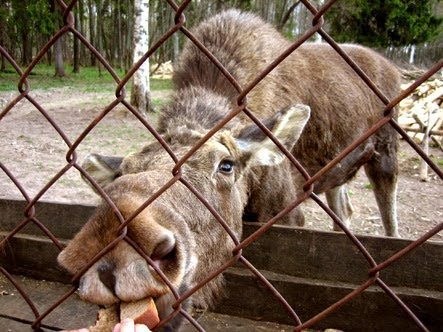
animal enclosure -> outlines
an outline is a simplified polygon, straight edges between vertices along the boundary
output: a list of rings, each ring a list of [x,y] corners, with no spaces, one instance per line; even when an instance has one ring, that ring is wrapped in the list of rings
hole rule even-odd
[[[13,270],[7,265],[1,267],[1,272],[14,286],[27,303],[34,316],[31,323],[34,330],[44,326],[46,318],[53,312],[57,312],[60,305],[76,291],[80,279],[86,270],[123,240],[132,246],[135,251],[153,266],[151,258],[139,248],[127,232],[127,226],[136,216],[125,218],[106,193],[86,171],[77,157],[76,149],[95,127],[118,106],[122,106],[132,113],[155,138],[174,161],[170,178],[165,178],[164,184],[150,197],[146,197],[137,210],[137,214],[154,203],[177,182],[184,185],[189,195],[197,199],[224,230],[229,241],[235,243],[231,258],[212,271],[198,271],[202,281],[183,292],[172,284],[165,275],[153,267],[173,295],[174,302],[171,308],[171,314],[163,319],[160,325],[166,324],[177,315],[182,317],[198,330],[204,329],[183,305],[187,299],[200,290],[206,284],[228,270],[240,266],[248,271],[255,278],[264,284],[264,294],[280,305],[279,309],[290,318],[284,322],[291,324],[297,331],[314,326],[346,304],[371,299],[365,291],[374,286],[388,296],[402,314],[408,317],[410,324],[424,330],[437,326],[434,317],[429,318],[406,304],[402,297],[397,295],[390,284],[397,282],[383,275],[402,258],[415,253],[427,245],[423,243],[443,229],[442,222],[421,235],[416,241],[405,243],[388,257],[376,257],[368,251],[365,244],[354,235],[331,209],[323,203],[314,191],[314,185],[320,181],[339,163],[348,155],[359,149],[369,137],[387,126],[396,130],[441,179],[443,175],[441,170],[401,128],[395,120],[394,107],[417,87],[441,69],[443,61],[437,63],[405,90],[392,98],[386,97],[384,93],[349,56],[323,29],[324,24],[323,15],[336,1],[330,1],[317,10],[309,1],[303,0],[303,4],[313,13],[313,26],[299,39],[293,42],[279,55],[272,59],[260,73],[254,73],[254,79],[241,86],[231,74],[185,26],[186,9],[190,1],[185,1],[179,6],[172,1],[167,1],[176,13],[175,23],[171,28],[138,62],[122,80],[109,64],[75,28],[71,11],[76,1],[67,5],[60,1],[63,8],[65,24],[33,61],[23,72],[0,44],[1,55],[16,69],[19,95],[7,103],[0,115],[0,120],[6,117],[20,100],[27,99],[48,121],[48,127],[54,128],[66,145],[66,164],[38,194],[32,197],[11,170],[1,163],[0,167],[21,193],[26,203],[24,208],[14,204],[14,210],[23,212],[25,216],[20,223],[11,226],[3,237],[1,246],[7,247],[15,243],[20,231],[29,224],[35,224],[50,240],[54,249],[61,251],[65,246],[63,240],[72,237],[72,231],[63,235],[48,225],[45,208],[36,208],[42,197],[67,171],[75,169],[88,179],[105,200],[121,224],[121,230],[115,239],[79,273],[72,278],[73,287],[42,311],[36,309],[32,299],[12,274],[20,270]],[[320,34],[325,42],[338,54],[384,106],[379,109],[379,120],[331,161],[314,174],[308,174],[290,152],[249,108],[247,97],[257,85],[314,34]],[[209,140],[220,132],[225,125],[240,115],[256,124],[263,134],[269,137],[290,162],[304,177],[304,191],[296,197],[276,215],[257,227],[248,228],[247,236],[240,239],[220,214],[208,201],[183,175],[182,168],[202,147]],[[218,69],[230,81],[235,94],[236,109],[218,121],[207,134],[199,138],[196,144],[182,156],[177,156],[156,129],[130,105],[124,93],[125,85],[139,66],[169,38],[176,33],[183,33]],[[260,270],[272,270],[264,262],[248,257],[247,251],[266,236],[276,236],[272,226],[309,198],[329,215],[336,226],[344,231],[347,241],[353,244],[353,248],[368,265],[360,270],[364,278],[348,281],[359,284],[333,303],[322,303],[317,314],[301,317],[293,304],[293,299],[289,300],[284,291],[278,291],[272,276]],[[58,38],[65,33],[71,33],[88,47],[90,51],[112,75],[117,86],[114,100],[72,141],[68,138],[57,122],[33,96],[26,81],[32,70]],[[254,314],[272,320],[272,314],[264,312]],[[438,281],[432,288],[440,292]],[[236,277],[239,281],[243,276],[240,272]]]

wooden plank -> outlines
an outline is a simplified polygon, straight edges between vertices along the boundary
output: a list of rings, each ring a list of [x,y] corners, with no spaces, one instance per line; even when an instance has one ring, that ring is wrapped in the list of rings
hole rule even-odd
[[[0,305],[3,317],[0,317],[0,331],[22,332],[27,331],[31,332],[30,324],[34,318],[26,303],[4,277],[0,277],[0,290],[4,295],[0,296]],[[276,331],[287,332],[292,331],[292,327],[285,325],[269,322],[264,322],[251,320],[239,317],[234,317],[210,312],[194,313],[194,318],[208,331],[226,331],[226,330],[242,332],[252,331],[265,332],[272,332]],[[43,328],[43,331],[50,331],[61,328],[78,328],[91,325],[95,320],[96,306],[86,304],[78,300],[75,294],[59,309],[57,309],[55,314],[50,316],[42,322],[49,328]],[[26,288],[32,298],[36,303],[37,307],[45,307],[53,302],[62,293],[70,290],[66,285],[50,282],[34,280],[17,276],[14,276],[21,285]],[[196,331],[194,327],[187,320],[181,331],[186,332]],[[15,317],[16,320],[5,318],[5,316]]]
[[[246,258],[265,273],[304,319],[316,314],[354,289],[366,279],[369,266],[361,254],[344,234],[275,226],[248,247],[243,252]],[[380,275],[383,281],[393,288],[430,327],[443,326],[442,292],[443,288],[443,244],[429,241],[383,271]],[[319,327],[336,327],[346,329],[370,330],[386,329],[392,325],[393,329],[406,331],[415,329],[414,325],[393,300],[377,288],[362,294],[329,318]],[[46,238],[34,235],[42,233],[24,230],[25,234],[19,234],[9,241],[0,255],[0,262],[8,271],[56,281],[69,282],[69,276],[57,266],[56,259],[59,250]],[[227,273],[229,301],[224,301],[218,308],[219,312],[287,323],[292,323],[279,305],[274,302],[269,294],[247,271],[235,269]],[[42,206],[42,211],[38,215],[50,224],[56,234],[62,238],[71,238],[93,211],[93,207],[86,207],[61,204]],[[365,236],[358,237],[378,263],[412,242],[407,240]],[[0,230],[4,230],[3,237],[14,223],[8,219],[13,217],[12,208],[18,219],[19,202],[8,204],[0,204]],[[259,225],[247,222],[244,227],[245,237],[256,231]],[[9,210],[5,215],[2,208],[6,206]]]
[[[98,308],[96,305],[89,304],[82,301],[75,294],[71,296],[44,319],[42,323],[49,326],[60,329],[73,329],[92,325],[95,321]],[[72,286],[53,282],[33,280],[22,276],[14,276],[15,281],[24,289],[31,299],[40,313],[42,313],[71,289]],[[24,321],[32,322],[36,319],[30,308],[11,282],[0,274],[0,307],[2,316],[14,317]],[[2,328],[1,331],[6,331]]]
[[[31,328],[30,324],[29,324],[11,319],[0,317],[0,330],[6,332],[33,332],[32,328]],[[52,330],[43,328],[42,331],[46,332]]]
[[[211,312],[205,312],[200,315],[194,315],[194,317],[205,330],[210,332],[217,331],[223,332],[227,331],[238,332],[277,332],[275,331],[284,332],[289,332],[293,331],[293,327],[288,325],[278,324],[270,322],[247,319],[241,317],[219,314]],[[195,327],[186,321],[184,325],[180,330],[180,332],[194,332],[196,331]]]
[[[300,277],[311,278],[359,283],[366,278],[369,265],[362,255],[343,233],[321,231],[281,226],[274,226],[265,234],[245,249],[245,254],[253,264],[262,269]],[[424,244],[382,272],[383,278],[390,284],[397,286],[413,287],[443,291],[443,257],[443,243],[429,241]],[[37,215],[59,239],[71,239],[93,212],[94,206],[73,205],[60,203],[42,202],[37,205]],[[381,262],[413,241],[408,240],[366,236],[358,236],[377,262]],[[0,200],[0,231],[8,232],[22,218],[24,203],[19,201],[5,200]],[[255,223],[244,223],[244,237],[255,231],[259,226]],[[40,235],[42,231],[28,228],[21,233]]]
[[[18,234],[8,242],[0,255],[0,264],[4,267],[11,273],[20,274],[39,279],[43,279],[68,283],[70,282],[70,277],[65,270],[59,266],[56,259],[59,252],[58,248],[47,238],[40,237],[24,234]],[[7,234],[0,232],[0,239]]]
[[[308,279],[318,279],[358,284],[367,279],[370,267],[366,260],[345,234],[336,232],[329,232],[281,226],[274,226],[265,234],[243,251],[245,255],[256,268]],[[443,243],[428,241],[381,272],[381,276],[389,285],[443,291]],[[383,237],[357,236],[376,261],[380,263],[401,249],[408,245],[413,241]],[[259,226],[255,223],[244,223],[244,233],[245,237],[257,230]]]
[[[378,287],[372,287],[312,327],[318,329],[333,328],[348,331],[417,331],[418,329],[414,322],[409,318],[399,306]],[[226,298],[216,307],[216,311],[225,314],[295,325],[295,321],[291,319],[282,305],[271,294],[252,273],[244,269],[232,268],[225,274],[227,281],[227,291]],[[288,301],[302,321],[306,321],[349,293],[357,287],[356,285],[299,278],[262,271],[264,275]],[[439,330],[443,324],[443,294],[439,292],[426,292],[405,288],[393,288],[400,297],[426,325],[431,330]]]
[[[227,298],[217,308],[218,312],[231,315],[238,315],[254,319],[269,320],[282,323],[292,323],[282,308],[262,285],[244,269],[230,269],[225,275],[227,279]],[[324,280],[303,278],[264,271],[265,276],[276,286],[299,314],[305,319],[316,314],[357,287],[355,284]],[[371,289],[371,291],[360,296],[356,299],[326,320],[324,324],[316,327],[335,327],[343,329],[360,329],[365,323],[370,321],[372,326],[383,329],[390,325],[382,325],[371,320],[378,320],[378,316],[383,316],[383,324],[392,324],[400,330],[407,330],[413,328],[410,319],[403,314],[401,309],[383,292],[378,289]],[[405,300],[417,314],[432,326],[436,324],[443,324],[441,317],[443,318],[443,296],[441,292],[429,290],[408,288],[393,288],[393,290]],[[27,255],[28,270],[21,268],[18,272],[34,274],[41,278],[54,278],[55,272],[40,265],[40,269],[33,270],[31,257],[35,260],[35,264],[41,263],[41,257],[33,255]],[[23,253],[34,251],[29,238],[25,236],[22,240]],[[39,241],[38,249],[45,252],[44,245],[54,247],[47,241]],[[342,321],[347,321],[344,326]],[[48,258],[48,264],[52,260]],[[19,240],[14,238],[13,242]]]
[[[71,239],[79,230],[93,212],[96,206],[91,205],[84,205],[61,203],[39,201],[36,205],[36,217],[41,222],[59,239]],[[6,200],[0,199],[0,231],[9,232],[22,221],[26,219],[24,213],[25,208],[27,204],[23,201],[17,200]],[[44,233],[32,222],[22,230],[21,233],[40,236]]]
[[[244,250],[245,257],[259,269],[310,279],[326,280],[358,284],[367,279],[368,265],[361,255],[350,242],[344,234],[321,232],[303,229],[288,229],[284,227],[273,227],[270,231]],[[441,243],[429,243],[424,244],[385,270],[381,274],[383,280],[391,286],[404,287],[442,291],[443,276],[443,248]],[[69,276],[56,264],[57,248],[47,239],[19,234],[6,246],[4,255],[0,255],[0,263],[4,264],[15,273],[28,275],[49,280],[65,282],[69,282]],[[360,237],[361,241],[365,244],[376,260],[380,262],[408,244],[411,241],[383,238]],[[246,234],[255,230],[258,225],[245,225]]]

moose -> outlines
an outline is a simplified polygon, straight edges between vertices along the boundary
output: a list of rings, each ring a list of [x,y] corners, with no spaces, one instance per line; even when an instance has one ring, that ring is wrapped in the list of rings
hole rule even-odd
[[[306,43],[297,49],[264,78],[247,96],[247,106],[312,176],[373,124],[383,116],[384,105],[329,45]],[[241,239],[243,218],[265,222],[294,201],[303,190],[304,179],[276,145],[244,113],[240,113],[200,147],[181,167],[181,176],[201,194],[225,221],[237,238]],[[179,180],[154,200],[128,224],[128,235],[160,269],[180,294],[200,283],[206,276],[232,257],[235,242],[206,207]],[[238,92],[214,64],[191,42],[187,42],[174,71],[175,94],[172,102],[159,116],[157,129],[177,157],[181,158],[215,125],[237,107]],[[272,26],[253,14],[230,9],[203,21],[192,32],[242,86],[246,85],[291,44]],[[362,165],[371,181],[387,235],[398,236],[396,215],[397,139],[395,132],[390,126],[385,126],[346,157],[314,185],[314,193],[325,193],[329,206],[346,223],[351,216],[352,209],[345,186]],[[172,313],[171,304],[176,301],[170,289],[141,255],[123,239],[109,252],[93,264],[80,279],[79,294],[82,299],[102,305],[139,300],[148,297],[154,297],[161,319]],[[158,141],[149,144],[140,151],[123,158],[91,155],[83,165],[118,208],[123,217],[127,218],[171,178],[175,162]],[[76,236],[59,255],[58,262],[71,273],[78,273],[108,244],[119,235],[119,221],[109,204],[103,202]],[[389,99],[395,97],[399,89],[399,74],[395,66],[373,51],[357,45],[342,45],[343,50],[359,65]],[[218,276],[196,292],[185,304],[205,308],[212,305],[222,290],[224,277]],[[282,218],[281,222],[290,225],[303,225],[304,216],[298,207]],[[178,315],[163,328],[170,331],[179,328],[182,318]]]

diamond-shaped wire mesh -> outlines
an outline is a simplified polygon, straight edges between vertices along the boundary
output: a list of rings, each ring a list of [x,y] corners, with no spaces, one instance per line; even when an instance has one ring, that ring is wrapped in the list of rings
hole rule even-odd
[[[443,228],[442,222],[421,237],[383,262],[376,262],[366,248],[342,222],[329,207],[325,205],[313,191],[313,185],[344,158],[383,126],[392,126],[417,152],[442,179],[443,173],[422,150],[405,132],[395,120],[393,109],[403,99],[413,92],[413,90],[442,68],[443,61],[439,62],[391,101],[383,93],[333,39],[323,29],[324,24],[323,15],[336,1],[330,1],[318,10],[307,0],[300,1],[314,15],[313,26],[245,86],[241,86],[231,74],[185,26],[185,12],[191,0],[185,1],[179,6],[172,1],[168,0],[171,10],[176,11],[175,23],[144,55],[121,80],[105,59],[75,27],[72,10],[78,1],[71,1],[68,6],[62,1],[57,1],[63,9],[64,25],[40,51],[33,61],[23,72],[4,47],[0,45],[0,53],[13,67],[17,73],[19,95],[4,108],[0,115],[0,121],[23,99],[27,99],[47,120],[47,125],[53,127],[67,146],[66,164],[44,187],[35,197],[30,197],[27,191],[7,167],[0,163],[1,169],[15,185],[27,203],[23,220],[1,241],[0,248],[28,224],[33,223],[42,230],[59,250],[63,250],[63,245],[41,221],[36,213],[35,205],[57,180],[73,168],[77,169],[95,188],[115,214],[121,224],[119,235],[100,252],[72,278],[73,288],[43,312],[40,312],[20,284],[5,268],[1,267],[0,271],[11,282],[28,304],[35,317],[32,327],[37,330],[47,316],[75,292],[81,277],[91,266],[123,240],[130,244],[152,267],[169,288],[175,298],[172,313],[163,319],[160,326],[166,323],[176,315],[181,315],[199,330],[204,330],[200,325],[182,306],[183,302],[205,285],[235,264],[240,264],[251,271],[265,286],[273,296],[275,301],[279,301],[292,319],[296,331],[308,328],[363,292],[370,286],[377,285],[398,304],[399,309],[406,312],[419,328],[426,330],[425,326],[417,317],[380,277],[381,271],[412,251]],[[250,92],[275,68],[314,34],[319,34],[343,59],[380,100],[385,106],[378,121],[316,174],[309,175],[285,147],[248,107],[247,97]],[[304,192],[282,211],[245,239],[238,239],[227,222],[196,188],[183,176],[182,167],[203,145],[229,122],[240,114],[250,119],[271,139],[305,178]],[[360,286],[338,301],[308,320],[301,321],[297,314],[285,299],[285,294],[280,294],[274,286],[242,255],[242,250],[262,236],[276,222],[308,198],[312,198],[343,230],[370,266],[366,279]],[[156,130],[125,98],[125,86],[140,66],[166,41],[177,33],[182,33],[204,53],[229,81],[237,92],[236,101],[237,107],[200,139],[197,144],[182,157],[178,157],[165,140]],[[235,245],[231,259],[221,263],[219,268],[214,271],[200,271],[207,274],[200,283],[181,293],[151,259],[127,233],[127,225],[175,183],[182,183],[209,211],[226,232]],[[81,143],[106,115],[113,111],[118,105],[122,105],[138,119],[163,147],[175,163],[170,179],[135,211],[129,217],[125,218],[114,202],[88,173],[83,169],[78,160],[76,150]],[[74,141],[70,140],[56,122],[31,94],[27,79],[36,65],[60,37],[70,32],[83,43],[111,75],[117,85],[114,99],[89,125]]]

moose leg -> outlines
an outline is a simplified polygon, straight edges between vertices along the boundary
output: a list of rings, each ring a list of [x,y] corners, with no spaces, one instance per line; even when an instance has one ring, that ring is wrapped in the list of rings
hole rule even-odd
[[[361,145],[350,153],[324,176],[314,187],[314,191],[318,193],[325,192],[328,205],[341,220],[345,226],[348,226],[353,212],[354,210],[349,197],[345,183],[353,177],[361,166],[369,161],[373,156],[375,149],[375,147],[372,141],[367,141],[366,143]],[[341,229],[338,225],[334,223],[332,228],[336,231],[340,231]]]
[[[347,190],[346,185],[342,185],[331,189],[325,192],[326,197],[328,205],[331,209],[341,220],[345,226],[349,226],[349,223],[354,209],[351,203]],[[333,226],[334,231],[340,231],[341,229],[335,222]]]
[[[376,152],[371,160],[365,166],[365,171],[373,187],[375,197],[384,227],[386,236],[390,236],[399,237],[398,231],[396,202],[397,190],[397,177],[398,173],[397,150],[397,141],[395,137],[396,133],[390,126],[386,127],[381,128],[378,134],[378,141],[376,147]]]

